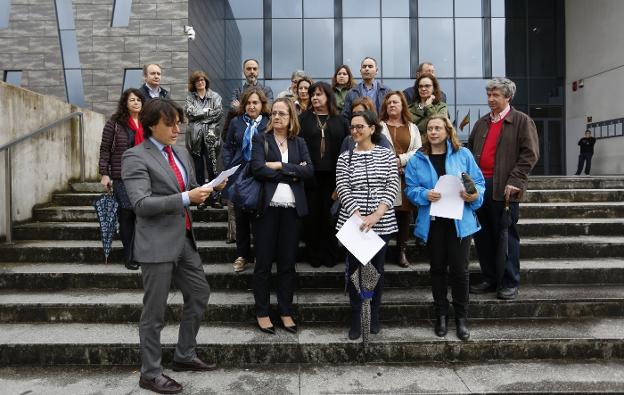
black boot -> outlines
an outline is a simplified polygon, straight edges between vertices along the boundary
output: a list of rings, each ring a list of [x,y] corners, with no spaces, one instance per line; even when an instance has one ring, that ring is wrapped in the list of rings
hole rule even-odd
[[[352,309],[351,314],[351,327],[349,331],[348,336],[350,340],[355,340],[361,337],[361,314],[360,310],[356,310]]]
[[[455,320],[456,324],[456,332],[459,339],[465,341],[469,339],[470,335],[470,333],[467,326],[467,318],[458,318]]]
[[[440,315],[442,316],[437,316],[434,330],[436,335],[439,337],[445,337],[448,331],[448,316]]]

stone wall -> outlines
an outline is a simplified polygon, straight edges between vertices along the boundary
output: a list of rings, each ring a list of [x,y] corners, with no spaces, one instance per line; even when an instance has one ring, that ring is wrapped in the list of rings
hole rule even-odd
[[[188,22],[188,0],[133,0],[129,26],[124,28],[110,28],[114,0],[73,0],[74,20],[87,108],[109,115],[113,112],[122,89],[125,68],[141,68],[146,63],[160,63],[163,67],[163,86],[171,91],[173,100],[183,101],[185,97],[188,65],[188,40],[183,28]],[[22,86],[32,90],[66,100],[63,69],[54,4],[54,0],[11,0],[10,28],[0,30],[0,74],[5,70],[23,70]]]
[[[78,121],[67,122],[30,140],[23,142],[12,148],[11,155],[12,159],[13,217],[14,221],[23,221],[31,218],[33,205],[48,202],[53,191],[68,189],[70,180],[80,178],[80,149],[78,127]],[[65,103],[50,96],[46,96],[24,89],[0,82],[0,124],[2,128],[0,135],[0,145],[5,144],[57,120],[74,111],[84,111],[85,133],[84,139],[85,155],[85,175],[87,179],[97,179],[98,172],[99,149],[103,127],[106,119],[103,115]],[[0,154],[0,200],[3,204],[0,208],[0,237],[6,235],[5,222],[5,156]]]

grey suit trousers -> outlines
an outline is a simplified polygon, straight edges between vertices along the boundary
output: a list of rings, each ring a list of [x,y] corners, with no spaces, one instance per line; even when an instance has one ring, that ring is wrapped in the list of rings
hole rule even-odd
[[[177,261],[169,263],[142,263],[141,267],[144,292],[143,307],[139,326],[140,346],[142,362],[141,371],[142,376],[151,379],[158,376],[162,373],[162,351],[160,336],[163,327],[169,292],[172,278],[177,288],[182,292],[184,302],[183,314],[179,329],[178,340],[174,355],[174,360],[180,362],[187,362],[195,358],[196,337],[210,294],[210,289],[204,272],[199,254],[193,247],[191,240],[187,236],[185,245]]]

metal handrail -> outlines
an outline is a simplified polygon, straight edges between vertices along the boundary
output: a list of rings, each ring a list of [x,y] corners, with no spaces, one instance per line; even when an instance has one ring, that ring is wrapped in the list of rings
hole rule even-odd
[[[6,243],[13,243],[12,232],[12,187],[11,148],[16,145],[39,135],[74,117],[78,117],[79,125],[80,164],[80,178],[81,182],[85,182],[85,164],[84,141],[84,112],[73,112],[55,121],[32,132],[18,138],[6,144],[0,145],[0,152],[5,151],[5,213],[6,233]]]

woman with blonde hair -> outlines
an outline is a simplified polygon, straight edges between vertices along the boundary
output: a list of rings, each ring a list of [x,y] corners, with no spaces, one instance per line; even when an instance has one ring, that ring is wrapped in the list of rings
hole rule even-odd
[[[457,337],[466,341],[470,336],[467,324],[469,293],[469,274],[468,270],[471,235],[479,230],[480,226],[476,219],[476,210],[482,205],[485,183],[483,176],[470,151],[461,146],[454,128],[447,117],[437,115],[430,118],[427,123],[426,136],[421,149],[417,151],[408,164],[405,173],[406,185],[406,194],[413,204],[418,205],[418,216],[414,233],[416,237],[426,243],[429,255],[432,290],[436,319],[434,331],[437,336],[442,337],[446,336],[448,329],[449,303],[447,298],[448,282],[451,286],[452,302],[454,308]],[[464,202],[461,220],[430,216],[431,203],[439,201],[443,195],[434,189],[438,179],[444,175],[458,176],[461,181],[464,173],[470,177],[475,186],[468,185],[460,194]]]
[[[274,334],[275,330],[269,316],[271,267],[275,260],[277,267],[277,301],[281,325],[287,332],[296,333],[298,328],[293,319],[294,311],[292,303],[296,279],[295,269],[301,224],[301,218],[308,214],[308,210],[303,181],[314,176],[314,170],[305,141],[297,136],[300,128],[295,107],[289,98],[277,98],[272,106],[271,117],[266,133],[254,135],[251,164],[252,172],[256,179],[263,183],[261,213],[254,225],[254,230],[256,249],[256,261],[253,278],[253,287],[256,310],[257,325],[262,332]]]

